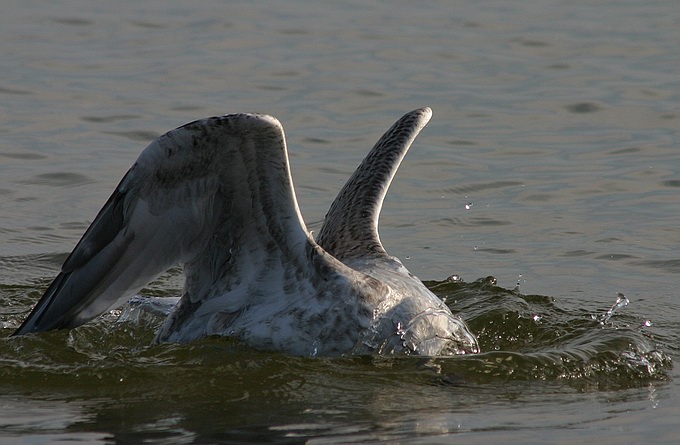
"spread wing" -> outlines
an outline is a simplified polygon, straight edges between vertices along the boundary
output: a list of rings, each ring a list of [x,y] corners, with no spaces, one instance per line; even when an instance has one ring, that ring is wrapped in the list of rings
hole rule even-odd
[[[386,255],[378,234],[378,221],[384,198],[400,164],[415,138],[431,117],[432,113],[430,108],[425,107],[408,113],[398,120],[380,139],[371,150],[341,190],[329,209],[316,240],[321,247],[339,260],[350,258],[382,256]]]
[[[191,302],[203,301],[244,281],[266,280],[272,269],[272,262],[287,263],[292,267],[310,261],[311,252],[324,256],[309,236],[299,211],[291,179],[283,130],[277,119],[264,115],[236,114],[196,121],[165,134],[149,145],[124,177],[64,264],[61,271],[15,335],[78,326],[121,303],[174,264],[183,263],[186,280],[184,295]],[[282,268],[277,273],[291,273]]]

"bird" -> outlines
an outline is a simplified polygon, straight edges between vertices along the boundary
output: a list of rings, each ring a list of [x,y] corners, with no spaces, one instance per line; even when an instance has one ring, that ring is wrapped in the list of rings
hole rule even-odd
[[[161,135],[142,151],[61,267],[59,273],[13,336],[75,328],[122,304],[170,267],[181,264],[185,281],[179,299],[158,329],[154,342],[188,343],[209,336],[230,336],[253,348],[301,356],[390,355],[442,356],[479,353],[478,341],[465,322],[403,265],[399,259],[386,253],[378,235],[378,222],[385,195],[406,152],[433,114],[428,106],[404,114],[378,141],[335,197],[315,239],[302,218],[292,180],[284,130],[279,120],[266,114],[238,113],[197,120]]]

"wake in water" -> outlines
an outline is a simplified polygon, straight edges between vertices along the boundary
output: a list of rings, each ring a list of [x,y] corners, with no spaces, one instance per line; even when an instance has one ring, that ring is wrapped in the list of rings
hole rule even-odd
[[[562,308],[552,297],[537,295],[524,295],[519,292],[519,286],[512,290],[497,287],[495,278],[489,277],[465,284],[458,276],[444,281],[426,283],[436,294],[445,299],[451,308],[462,315],[477,334],[482,354],[476,357],[466,357],[458,370],[468,379],[475,381],[488,378],[513,379],[566,380],[580,386],[605,385],[623,386],[636,385],[649,379],[665,379],[671,367],[671,358],[663,351],[668,347],[655,338],[651,321],[624,311],[631,302],[620,292],[610,308],[595,312]]]
[[[550,296],[520,294],[519,290],[499,288],[491,276],[467,284],[459,277],[424,283],[455,312],[461,314],[478,337],[481,354],[423,359],[400,356],[367,358],[371,363],[405,367],[424,365],[437,371],[436,378],[441,384],[462,385],[519,381],[563,382],[580,390],[602,390],[644,386],[651,381],[667,380],[672,366],[670,356],[665,352],[673,349],[672,341],[656,334],[651,322],[631,312],[635,305],[622,295],[617,296],[610,306],[592,310],[564,306]],[[61,331],[38,336],[10,337],[0,340],[0,379],[8,383],[33,384],[35,378],[61,381],[65,373],[74,373],[98,381],[102,376],[155,375],[159,372],[183,372],[187,365],[204,364],[225,365],[225,353],[231,363],[246,363],[267,357],[296,366],[325,366],[327,360],[314,364],[317,359],[286,357],[256,352],[234,339],[209,339],[186,345],[151,345],[154,334],[176,302],[176,298],[164,297],[136,297],[120,309],[109,313],[88,324],[67,332]],[[19,322],[25,308],[0,305],[7,310],[1,315],[6,337]],[[15,301],[26,295],[26,286],[2,288],[2,300]],[[366,366],[365,357],[332,359],[349,366]],[[30,305],[33,297],[24,297],[23,305]]]

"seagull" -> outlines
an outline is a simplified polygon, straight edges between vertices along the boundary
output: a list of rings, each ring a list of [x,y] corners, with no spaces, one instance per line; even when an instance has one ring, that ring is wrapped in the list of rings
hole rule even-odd
[[[64,263],[60,272],[14,335],[75,328],[122,304],[170,267],[181,263],[185,280],[182,294],[157,332],[155,341],[184,343],[215,335],[235,338],[256,349],[278,351],[299,356],[394,355],[437,356],[479,353],[478,341],[463,320],[455,314],[395,257],[387,254],[378,235],[378,220],[384,198],[398,167],[416,136],[432,117],[427,106],[403,115],[378,141],[341,190],[329,210],[315,240],[303,221],[294,190],[283,127],[276,118],[262,114],[230,114],[190,122],[155,139],[138,157]]]

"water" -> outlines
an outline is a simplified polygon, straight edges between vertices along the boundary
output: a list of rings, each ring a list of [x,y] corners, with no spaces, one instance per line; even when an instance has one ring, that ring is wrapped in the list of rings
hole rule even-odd
[[[173,2],[9,1],[0,17],[0,176],[0,442],[23,444],[61,441],[179,443],[306,442],[511,443],[679,443],[677,358],[680,344],[678,317],[679,116],[680,12],[675,1],[623,2],[504,1],[500,2]],[[258,111],[276,115],[286,127],[297,194],[308,226],[317,231],[329,203],[375,140],[400,114],[426,104],[435,114],[406,159],[385,202],[381,224],[382,242],[468,322],[479,337],[482,355],[425,361],[406,357],[301,358],[255,351],[225,339],[210,339],[189,345],[149,345],[159,318],[151,315],[120,323],[113,313],[75,331],[6,339],[41,294],[124,172],[147,143],[159,134],[194,119],[227,112]],[[175,268],[144,291],[145,295],[173,296],[182,282]],[[619,292],[629,301],[617,306]],[[444,280],[455,274],[464,281]]]

